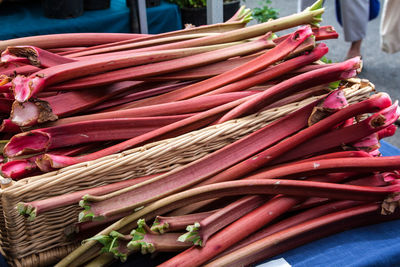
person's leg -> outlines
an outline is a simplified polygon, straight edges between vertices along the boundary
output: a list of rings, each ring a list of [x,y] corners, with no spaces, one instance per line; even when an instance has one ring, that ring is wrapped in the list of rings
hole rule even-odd
[[[367,28],[367,24],[369,20],[369,0],[340,0],[342,21],[345,41],[352,42],[347,54],[347,58],[349,58],[357,56],[361,56],[361,44],[366,35]]]

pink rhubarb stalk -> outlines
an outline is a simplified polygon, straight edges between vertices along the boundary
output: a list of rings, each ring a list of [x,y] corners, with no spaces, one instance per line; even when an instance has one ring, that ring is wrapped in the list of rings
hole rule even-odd
[[[22,133],[13,136],[5,147],[3,153],[9,157],[13,157],[47,151],[53,149],[93,142],[124,140],[135,137],[189,117],[192,115],[176,115],[174,116],[146,117],[140,118],[123,118],[78,122],[49,128],[37,129]]]
[[[241,199],[230,204],[211,215],[207,217],[200,221],[188,226],[186,229],[188,232],[184,234],[179,237],[178,241],[185,242],[191,242],[195,245],[200,246],[204,246],[211,235],[212,235],[221,229],[255,209],[263,204],[268,198],[260,196],[249,196]]]
[[[6,50],[2,52],[1,57],[1,62],[7,63],[8,62],[20,62],[42,68],[46,68],[62,64],[68,63],[75,62],[75,60],[63,57],[58,55],[39,48],[32,46],[9,46]]]
[[[14,102],[10,116],[11,120],[16,124],[20,126],[31,126],[39,123],[43,123],[49,121],[54,121],[60,117],[64,117],[78,113],[105,101],[106,100],[112,97],[127,91],[138,91],[146,88],[146,84],[142,82],[132,81],[126,81],[113,84],[108,86],[97,88],[94,90],[84,90],[68,92],[54,95],[55,96],[43,97],[40,99],[33,99],[24,103]]]
[[[219,75],[174,91],[157,97],[150,98],[142,102],[141,105],[146,105],[146,103],[163,103],[171,101],[176,101],[186,99],[200,95],[222,86],[242,79],[269,66],[274,63],[284,58],[308,38],[312,33],[312,32],[309,26],[304,26],[293,33],[285,40],[273,48],[267,51],[260,56],[240,66]]]
[[[37,167],[35,160],[41,155],[36,155],[28,158],[20,159],[11,159],[7,162],[1,165],[1,172],[4,177],[8,177],[16,180],[30,176],[30,175],[40,173],[40,171]],[[52,153],[56,154],[69,156],[78,155],[87,151],[93,148],[93,144],[87,145],[70,148],[65,148],[52,151]]]
[[[151,227],[152,231],[162,234],[166,232],[174,232],[178,231],[185,230],[188,225],[191,225],[204,219],[217,212],[217,210],[211,210],[213,211],[208,211],[184,215],[167,217],[165,216],[157,216],[154,221]]]
[[[398,118],[400,114],[400,109],[398,106],[396,101],[393,105],[376,113],[362,121],[347,127],[335,129],[308,140],[280,157],[271,163],[274,164],[289,161],[326,150],[337,147],[346,146],[355,146],[350,143],[358,141],[370,135],[383,130],[394,123]],[[368,143],[367,146],[372,144]]]
[[[204,96],[196,98],[180,101],[156,105],[151,105],[143,107],[134,108],[104,112],[65,118],[59,120],[51,123],[52,126],[68,124],[74,122],[98,120],[102,119],[123,118],[142,117],[163,116],[185,114],[205,111],[251,95],[255,94],[255,92],[248,92],[241,92],[229,93],[212,96]]]
[[[338,63],[332,66],[312,71],[299,75],[280,83],[259,95],[232,110],[219,120],[220,123],[247,114],[256,112],[265,106],[270,104],[286,96],[298,91],[318,85],[327,83],[355,76],[356,70],[360,68],[361,63],[360,58],[357,57],[341,63]]]
[[[125,94],[120,94],[96,106],[86,110],[86,112],[91,113],[101,110],[105,112],[113,110],[118,110],[125,109],[130,105],[126,103],[132,102],[149,97],[155,96],[175,90],[183,87],[192,82],[186,81],[188,82],[182,82],[170,84],[170,83],[159,85],[153,86],[149,89],[139,91],[137,90],[129,91],[130,94],[124,93]]]
[[[189,68],[207,65],[207,64],[225,60],[232,57],[245,55],[253,53],[269,47],[273,47],[274,43],[269,39],[269,35],[268,35],[248,43],[235,45],[230,47],[218,49],[217,51],[212,51],[190,56],[184,58],[168,60],[164,62],[158,62],[141,66],[138,66],[121,69],[77,79],[57,85],[57,88],[61,90],[67,90],[85,88],[112,83],[117,81],[132,80],[139,80],[147,77],[156,76]],[[163,53],[162,50],[156,53]]]
[[[147,176],[136,178],[101,186],[83,190],[57,196],[34,201],[26,203],[22,202],[18,203],[17,206],[18,212],[22,215],[28,216],[30,220],[34,220],[37,216],[45,212],[53,210],[57,208],[79,203],[82,197],[87,194],[97,195],[101,195],[109,193],[123,188],[127,186],[133,185],[148,180],[158,175],[150,175]]]
[[[136,80],[140,78],[156,74],[165,73],[197,65],[206,64],[208,60],[216,58],[224,59],[234,55],[239,55],[249,53],[250,51],[264,48],[270,44],[269,40],[260,39],[252,43],[254,45],[242,44],[216,50],[214,50],[220,47],[200,47],[140,53],[134,53],[119,55],[114,55],[107,57],[97,57],[70,63],[54,66],[37,72],[32,74],[28,77],[18,76],[13,79],[15,99],[20,102],[24,102],[47,87],[76,78],[82,77],[101,72],[101,73],[118,69],[135,66],[137,67],[129,69],[137,71],[129,74],[129,80]],[[103,85],[111,82],[127,80],[123,78],[119,75],[115,75],[117,71],[102,74],[100,80],[95,83],[97,85]],[[60,90],[66,90],[65,84],[56,87]],[[113,78],[104,84],[104,76]],[[225,57],[214,55],[217,53],[226,53]],[[82,86],[87,87],[90,83],[85,81]],[[89,77],[92,79],[98,79],[97,75]],[[77,81],[71,82],[76,87]],[[148,63],[158,63],[159,64],[150,64]],[[137,65],[147,64],[142,66]],[[81,81],[86,79],[79,79]]]
[[[0,127],[0,132],[3,133],[19,133],[21,132],[21,128],[16,124],[9,119],[3,119],[1,124]]]
[[[45,88],[58,83],[85,76],[101,72],[109,71],[134,66],[163,61],[168,61],[173,59],[184,58],[181,60],[186,61],[186,57],[190,55],[202,54],[205,52],[214,50],[220,48],[220,46],[209,46],[207,47],[200,47],[181,49],[140,53],[128,53],[111,55],[107,57],[94,57],[74,62],[53,66],[34,73],[27,77],[21,76],[16,76],[13,80],[13,87],[15,99],[20,102],[24,102],[41,91]]]
[[[319,59],[328,52],[328,47],[324,44],[320,44],[315,48],[310,53],[296,57],[292,59],[288,60],[270,68],[262,72],[256,74],[252,76],[219,88],[208,93],[209,94],[217,94],[227,92],[237,91],[247,89],[251,87],[256,85],[261,84],[270,80],[278,77],[281,75],[291,71],[295,69],[311,63]]]
[[[332,172],[341,172],[354,171],[362,173],[374,171],[392,171],[400,169],[400,156],[392,156],[390,157],[381,157],[377,158],[371,157],[344,158],[324,159],[297,163],[297,162],[278,167],[246,177],[245,179],[268,179],[288,177],[297,177],[321,174]]]

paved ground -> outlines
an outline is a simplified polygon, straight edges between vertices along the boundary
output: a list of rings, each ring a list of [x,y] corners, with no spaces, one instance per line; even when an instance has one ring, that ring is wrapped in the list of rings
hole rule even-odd
[[[362,45],[362,54],[364,62],[364,68],[360,76],[368,79],[375,84],[377,90],[387,92],[392,96],[392,99],[400,99],[400,51],[396,54],[387,54],[381,51],[379,45],[380,41],[379,32],[380,16],[368,24],[368,31],[367,36]],[[331,40],[326,42],[330,50],[327,57],[334,61],[342,61],[346,55],[350,43],[345,42],[341,35],[338,40]],[[332,25],[342,36],[342,31],[341,26],[337,23],[335,15],[335,8],[333,0],[327,0],[325,4],[326,11],[323,15],[323,21],[320,25]],[[279,10],[280,16],[284,16],[292,14],[297,11],[297,0],[288,0],[284,1],[272,0],[272,6]],[[396,135],[385,140],[390,143],[400,147],[400,128]],[[246,0],[245,5],[251,8],[258,6],[259,0]]]

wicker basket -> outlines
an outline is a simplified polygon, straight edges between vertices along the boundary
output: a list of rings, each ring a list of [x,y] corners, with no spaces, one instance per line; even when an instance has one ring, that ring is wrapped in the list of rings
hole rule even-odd
[[[165,172],[193,161],[228,144],[305,105],[316,99],[315,97],[280,108],[269,110],[240,119],[209,127],[173,138],[157,142],[109,156],[93,161],[75,165],[50,173],[24,179],[16,182],[11,186],[0,191],[1,196],[0,217],[0,241],[1,251],[11,266],[45,266],[53,264],[69,253],[79,244],[69,239],[63,231],[67,228],[71,228],[76,223],[80,209],[77,204],[59,208],[40,215],[32,222],[17,213],[16,206],[19,201],[28,202],[94,187],[119,181],[156,173]],[[345,94],[352,103],[365,99],[374,91],[374,86],[367,81],[358,79],[349,79],[349,87],[345,89]]]

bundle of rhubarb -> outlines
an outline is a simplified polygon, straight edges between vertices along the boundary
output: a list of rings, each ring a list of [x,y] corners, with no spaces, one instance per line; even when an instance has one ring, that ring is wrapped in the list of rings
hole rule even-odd
[[[140,258],[139,253],[169,252],[174,254],[163,266],[237,266],[249,265],[310,241],[353,227],[398,218],[395,208],[398,202],[400,157],[380,157],[380,140],[395,133],[394,123],[400,114],[397,102],[393,103],[387,94],[375,93],[372,84],[354,77],[362,70],[360,57],[337,63],[325,64],[319,60],[328,52],[328,47],[320,40],[337,38],[338,34],[329,26],[319,26],[323,9],[320,0],[300,13],[248,27],[249,11],[242,8],[227,22],[156,35],[114,34],[69,34],[29,37],[0,42],[1,58],[1,83],[3,110],[2,134],[4,159],[1,167],[3,186],[0,225],[2,247],[10,263],[30,266],[51,264],[71,252],[57,266],[77,266],[90,262],[88,266],[105,266],[115,259]],[[278,37],[279,31],[297,26],[292,33]]]

